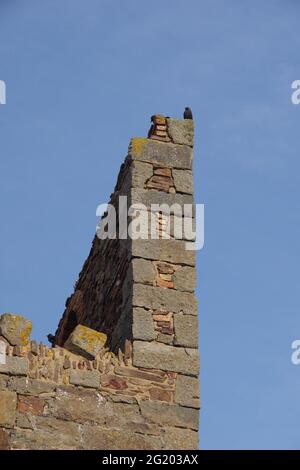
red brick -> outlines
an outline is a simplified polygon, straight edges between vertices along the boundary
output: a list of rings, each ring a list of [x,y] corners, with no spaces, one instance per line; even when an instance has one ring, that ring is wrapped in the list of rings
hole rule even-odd
[[[173,288],[174,286],[174,285],[173,281],[170,281],[159,278],[157,278],[156,282],[157,286],[162,287],[169,288]]]
[[[171,179],[172,175],[171,169],[167,168],[158,168],[154,169],[154,174],[157,175],[169,177],[170,177]]]

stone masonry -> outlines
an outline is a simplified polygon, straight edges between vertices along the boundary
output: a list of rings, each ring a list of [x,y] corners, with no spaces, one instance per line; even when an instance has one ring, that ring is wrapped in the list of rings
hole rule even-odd
[[[194,227],[192,162],[194,125],[192,120],[178,120],[155,115],[147,138],[133,138],[109,203],[116,209],[119,230],[124,212],[119,206],[120,196],[127,196],[126,215],[126,227],[135,223],[136,214],[127,210],[129,206],[142,204],[147,219],[154,221],[155,239],[149,239],[149,225],[142,228],[140,237],[132,239],[117,231],[115,238],[101,239],[96,235],[89,255],[80,274],[73,293],[68,299],[51,348],[30,340],[31,323],[19,315],[3,314],[0,318],[0,345],[4,346],[4,356],[0,356],[0,449],[175,449],[198,449],[199,393],[198,314],[195,293],[195,252],[187,249],[187,239],[191,242],[195,238],[179,234],[177,227],[183,223],[183,208],[188,204],[187,218]],[[107,214],[104,214],[98,228],[104,228]],[[169,215],[164,204],[173,207]],[[153,209],[153,204],[159,204],[159,209]],[[168,226],[170,235],[166,237]]]

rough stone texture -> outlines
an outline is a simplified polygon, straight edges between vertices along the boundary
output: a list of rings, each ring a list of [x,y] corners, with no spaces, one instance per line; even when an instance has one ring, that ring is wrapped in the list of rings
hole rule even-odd
[[[32,328],[31,322],[19,315],[9,313],[5,313],[0,316],[0,334],[12,345],[24,346],[28,344]]]
[[[99,373],[98,371],[91,371],[71,370],[70,377],[70,383],[75,385],[79,385],[88,387],[97,388],[99,387],[100,378]]]
[[[27,375],[29,367],[29,363],[27,358],[23,357],[15,357],[7,356],[5,364],[0,364],[0,373],[7,373],[13,375]]]
[[[8,385],[7,386],[9,390],[17,391],[21,394],[35,395],[46,394],[50,394],[55,391],[56,385],[54,382],[47,382],[40,380],[36,380],[25,377],[10,377],[8,381]]]
[[[50,406],[51,414],[57,419],[82,423],[88,422],[95,423],[95,422],[102,423],[106,420],[103,414],[103,409],[105,405],[105,400],[99,392],[87,390],[81,391],[75,388],[69,387],[62,387],[58,388],[56,396]]]
[[[82,449],[80,429],[79,425],[54,419],[52,418],[44,417],[36,422],[35,429],[16,429],[11,433],[10,442],[11,449],[25,450],[69,450]]]
[[[67,340],[65,344],[65,348],[76,354],[81,355],[90,359],[94,359],[104,346],[108,337],[104,333],[98,332],[92,329],[82,325],[77,325]]]
[[[1,429],[0,427],[0,450],[8,450],[10,449],[8,435],[7,436],[7,431],[5,429]]]
[[[154,328],[154,324],[151,312],[141,308],[133,308],[133,338],[146,341],[150,341],[156,338],[156,334]]]
[[[179,348],[170,346],[160,343],[150,343],[139,341],[134,341],[133,350],[133,366],[149,369],[150,368],[172,371],[184,374],[197,376],[199,371],[199,360],[198,351],[195,349]]]
[[[0,390],[5,390],[7,387],[8,380],[8,376],[0,374]]]
[[[196,408],[200,408],[199,392],[199,380],[196,378],[182,375],[178,374],[176,382],[175,398],[175,402],[183,406],[191,407]]]
[[[0,365],[0,449],[111,449],[180,450],[197,448],[199,395],[198,373],[199,365],[197,338],[197,304],[195,296],[195,251],[187,251],[186,240],[193,240],[193,234],[181,234],[175,231],[173,222],[181,220],[183,205],[190,204],[185,222],[195,222],[192,189],[192,123],[169,119],[155,114],[147,139],[132,139],[127,157],[121,167],[116,186],[109,200],[116,210],[118,229],[113,238],[98,237],[107,233],[108,218],[106,213],[101,217],[90,253],[75,284],[73,293],[67,300],[65,310],[55,334],[53,348],[33,341],[14,345],[2,335],[4,365]],[[142,215],[152,216],[155,239],[128,239],[126,233],[136,220],[136,214],[128,213],[124,197],[119,208],[119,196],[128,196],[128,204],[142,202],[147,206],[140,209]],[[175,208],[176,215],[171,215],[170,237],[166,240],[168,219],[166,207],[152,208],[153,204],[178,204]],[[149,226],[139,232],[148,238]],[[82,329],[89,334],[77,335]]]
[[[197,315],[197,304],[195,296],[193,294],[185,292],[178,292],[174,290],[148,286],[135,283],[133,291],[133,301],[132,299],[133,306],[144,307],[149,309],[170,311],[175,312],[183,312],[190,315]]]
[[[175,450],[179,449],[184,450],[193,450],[198,448],[198,432],[189,429],[171,428],[167,427],[166,430],[165,436],[163,437],[164,441],[164,450]]]
[[[169,143],[156,142],[149,139],[135,138],[131,140],[131,144],[129,148],[129,155],[133,159],[154,164],[168,168],[191,169],[193,156],[193,151],[189,146],[181,145],[180,146]]]
[[[194,124],[193,120],[180,120],[169,118],[167,121],[168,133],[171,139],[174,143],[187,145],[189,146],[193,146],[194,134]]]
[[[85,426],[83,433],[84,449],[113,450],[133,450],[131,449],[149,450],[162,449],[162,442],[160,437],[156,436],[151,436],[134,433],[131,433],[125,430],[111,430],[95,426]]]
[[[198,342],[198,325],[197,316],[179,314],[174,316],[174,326],[175,334],[174,343],[181,346],[193,348],[197,348]]]
[[[18,405],[18,411],[21,413],[29,413],[33,415],[42,415],[45,407],[45,400],[42,399],[37,397],[23,396],[19,396]]]
[[[9,391],[0,391],[0,426],[9,428],[13,427],[15,419],[16,413],[16,409],[17,397],[16,393]]]
[[[195,266],[195,251],[187,251],[185,248],[185,242],[180,240],[151,240],[151,244],[146,240],[135,240],[132,245],[132,255],[135,257],[139,257],[147,259],[164,261],[176,264],[180,264],[184,265]]]
[[[154,190],[154,189],[149,190],[145,190],[138,188],[132,190],[131,197],[132,203],[137,204],[142,204],[148,209],[155,209],[154,205],[158,205],[161,212],[167,215],[172,214],[177,216],[181,216],[184,214],[189,217],[193,217],[194,213],[194,209],[192,196],[188,194],[166,194],[163,192]]]
[[[153,167],[151,164],[137,161],[132,162],[132,178],[131,187],[134,188],[144,188],[145,185],[148,180],[152,177],[153,173]]]
[[[195,288],[196,280],[196,272],[194,268],[183,266],[178,269],[174,274],[174,289],[181,291],[190,292],[194,292]]]
[[[195,409],[182,407],[175,404],[160,403],[148,401],[141,401],[141,411],[143,416],[144,416],[152,422],[162,425],[184,427],[196,430],[198,429],[198,420],[199,422],[198,411]]]
[[[173,172],[173,176],[175,188],[179,193],[193,194],[193,181],[192,172],[187,170],[178,170],[174,169]]]
[[[133,281],[135,282],[148,284],[153,285],[155,278],[156,273],[153,265],[150,261],[143,259],[142,259],[137,258],[132,260],[133,277]]]

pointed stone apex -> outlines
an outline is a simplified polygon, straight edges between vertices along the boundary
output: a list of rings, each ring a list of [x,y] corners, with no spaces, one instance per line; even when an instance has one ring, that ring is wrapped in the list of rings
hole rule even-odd
[[[173,143],[178,144],[187,145],[193,147],[194,143],[194,124],[193,120],[189,120],[187,119],[183,120],[179,120],[171,118],[167,118],[167,124],[168,134],[170,138]]]

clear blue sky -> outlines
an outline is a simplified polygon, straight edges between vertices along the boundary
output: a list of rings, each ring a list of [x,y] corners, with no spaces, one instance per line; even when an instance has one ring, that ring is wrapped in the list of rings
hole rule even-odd
[[[151,114],[159,112],[179,118],[185,105],[193,107],[197,128],[195,167],[197,201],[206,205],[206,246],[198,255],[198,287],[200,314],[202,412],[201,417],[201,444],[204,449],[276,448],[300,449],[299,425],[300,419],[300,368],[290,363],[291,341],[300,338],[299,246],[300,234],[300,106],[291,105],[291,82],[299,78],[299,24],[300,6],[298,0],[190,0],[186,1],[102,0],[0,0],[0,79],[7,83],[7,104],[0,107],[0,201],[1,219],[0,242],[0,310],[22,313],[33,321],[35,338],[45,341],[46,334],[54,331],[74,282],[89,251],[96,224],[95,210],[98,204],[107,202],[131,136],[146,136]]]

